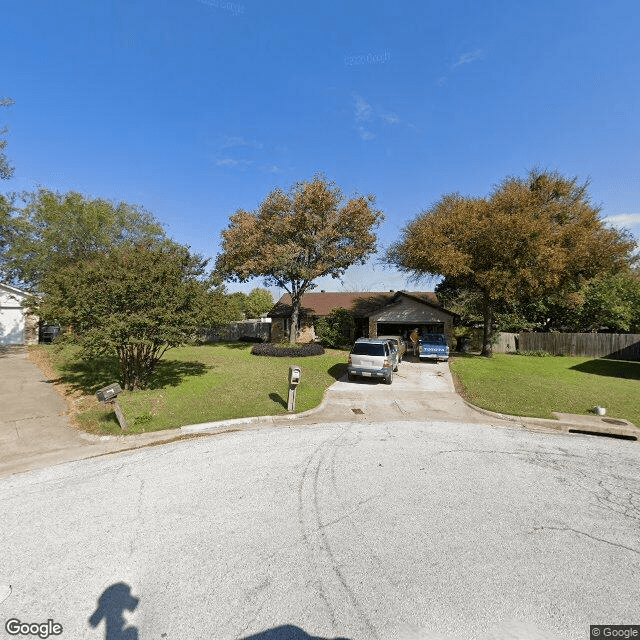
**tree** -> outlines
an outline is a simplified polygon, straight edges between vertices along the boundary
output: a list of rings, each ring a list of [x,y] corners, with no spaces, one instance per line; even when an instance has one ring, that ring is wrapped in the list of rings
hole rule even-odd
[[[7,144],[7,140],[3,139],[0,139],[0,179],[9,179],[13,176],[14,168],[10,165],[5,153],[4,150]],[[8,98],[0,99],[0,107],[7,107],[13,105],[14,101]],[[8,131],[8,127],[0,128],[0,136],[5,135]]]
[[[348,345],[352,343],[355,331],[355,321],[352,314],[347,310],[343,308],[335,308],[327,317],[318,319],[315,323],[315,333],[325,346],[340,348]]]
[[[203,279],[206,262],[190,253],[187,248],[176,246],[139,245],[115,247],[107,253],[67,265],[58,270],[47,273],[41,282],[43,295],[41,300],[34,299],[34,305],[41,318],[72,328],[68,338],[80,344],[87,357],[118,355],[123,389],[134,390],[146,387],[161,357],[170,348],[193,341],[204,325],[211,325],[216,295],[209,292],[207,281]]]
[[[246,299],[244,309],[245,314],[247,318],[259,318],[264,314],[271,310],[274,304],[273,298],[271,294],[267,289],[256,287],[251,290]]]
[[[255,212],[239,210],[231,216],[228,228],[222,232],[222,252],[216,260],[216,270],[227,278],[238,281],[246,281],[254,277],[263,277],[265,285],[282,287],[290,294],[292,302],[290,342],[296,342],[296,329],[302,298],[307,290],[314,288],[314,280],[323,276],[341,277],[349,266],[363,262],[376,249],[376,237],[372,230],[382,221],[382,213],[374,209],[375,198],[371,196],[357,196],[345,202],[341,190],[321,176],[315,176],[310,182],[296,183],[287,194],[278,188],[272,191]]]
[[[580,293],[583,299],[583,304],[578,308],[576,325],[572,329],[576,331],[595,331],[605,329],[611,331],[621,332],[636,331],[640,326],[640,277],[632,272],[622,272],[595,277],[587,283]]]
[[[474,305],[481,311],[484,327],[482,354],[490,356],[496,312],[519,302],[530,302],[548,294],[565,295],[577,292],[585,282],[599,274],[612,273],[628,267],[634,241],[627,233],[606,227],[599,216],[599,209],[590,203],[586,183],[579,184],[577,178],[569,179],[558,174],[533,169],[525,179],[510,177],[497,186],[488,198],[471,198],[453,194],[446,195],[404,228],[400,240],[388,250],[387,261],[415,277],[442,275],[449,281],[447,285],[475,295]]]
[[[90,199],[74,191],[63,195],[41,187],[37,192],[22,194],[23,206],[17,206],[14,200],[5,203],[7,222],[4,240],[0,237],[0,275],[4,280],[33,291],[37,290],[42,279],[45,274],[104,253],[114,247],[134,244],[143,241],[168,242],[162,227],[153,215],[140,206],[113,202],[103,199]]]

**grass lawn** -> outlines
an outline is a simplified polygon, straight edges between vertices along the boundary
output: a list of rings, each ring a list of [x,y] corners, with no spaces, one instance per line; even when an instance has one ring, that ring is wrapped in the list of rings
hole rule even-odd
[[[140,433],[168,429],[190,424],[253,416],[287,414],[288,373],[290,364],[298,364],[302,371],[302,379],[297,392],[296,412],[307,411],[320,403],[327,388],[346,371],[347,352],[329,349],[321,356],[294,358],[254,356],[250,353],[251,345],[244,343],[222,343],[218,344],[171,349],[165,354],[149,389],[133,393],[125,392],[118,398],[128,424],[127,433]],[[58,382],[70,396],[76,424],[86,431],[103,434],[123,434],[112,411],[106,411],[93,395],[96,390],[118,380],[117,361],[109,359],[89,362],[80,361],[75,348],[40,345],[29,349],[30,358],[44,368],[50,366]]]
[[[552,411],[587,415],[594,406],[600,405],[606,408],[608,416],[627,419],[640,428],[640,362],[635,362],[577,357],[544,357],[497,354],[490,359],[472,355],[456,356],[451,360],[450,367],[459,390],[471,404],[490,410],[506,414],[546,418],[554,418]]]

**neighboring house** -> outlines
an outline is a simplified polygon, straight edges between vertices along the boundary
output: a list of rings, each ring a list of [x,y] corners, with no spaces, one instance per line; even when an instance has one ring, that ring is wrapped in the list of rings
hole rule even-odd
[[[456,314],[445,310],[439,303],[435,294],[431,292],[407,292],[403,291],[375,292],[309,292],[304,295],[297,330],[297,334],[299,342],[307,342],[315,339],[314,323],[317,319],[328,316],[334,308],[344,308],[352,313],[356,324],[356,337],[375,337],[379,335],[401,335],[406,338],[415,328],[421,333],[444,333],[452,343],[452,330]],[[291,309],[291,297],[286,293],[268,314],[272,319],[272,341],[286,340],[289,332]]]
[[[0,345],[4,346],[11,345],[29,345],[38,343],[38,318],[29,313],[22,305],[23,301],[27,298],[29,294],[12,286],[0,283]]]

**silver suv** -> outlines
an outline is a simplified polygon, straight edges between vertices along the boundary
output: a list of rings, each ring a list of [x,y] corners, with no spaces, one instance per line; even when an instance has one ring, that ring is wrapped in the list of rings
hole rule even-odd
[[[367,339],[363,338],[356,341],[349,355],[348,362],[348,377],[351,382],[357,376],[383,378],[387,384],[391,384],[393,379],[393,372],[398,370],[398,351],[385,339]]]

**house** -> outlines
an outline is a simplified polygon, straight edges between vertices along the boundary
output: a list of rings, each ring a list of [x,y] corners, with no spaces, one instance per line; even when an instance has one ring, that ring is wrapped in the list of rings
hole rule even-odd
[[[29,345],[38,343],[38,318],[29,313],[22,305],[29,294],[12,286],[0,283],[0,346],[15,345]]]
[[[297,331],[297,339],[301,342],[308,342],[315,339],[314,323],[317,319],[328,316],[334,308],[344,308],[352,313],[356,324],[356,337],[375,337],[379,335],[401,335],[407,338],[416,327],[420,333],[444,333],[452,343],[452,328],[457,315],[444,309],[433,292],[408,292],[404,291],[374,292],[320,292],[307,292],[303,297]],[[289,333],[291,306],[290,294],[284,294],[268,314],[272,319],[272,341],[278,341],[286,339]]]

